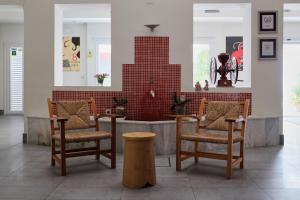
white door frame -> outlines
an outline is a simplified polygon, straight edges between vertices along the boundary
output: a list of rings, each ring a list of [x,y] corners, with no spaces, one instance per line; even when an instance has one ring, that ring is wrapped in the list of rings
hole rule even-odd
[[[11,42],[6,42],[8,43],[4,43],[3,53],[4,55],[4,78],[4,114],[7,115],[11,114],[18,115],[23,115],[23,112],[10,112],[10,88],[9,90],[10,84],[10,48],[13,47],[22,47],[23,49],[23,79],[24,77],[24,45],[23,43]],[[24,82],[23,84],[23,92],[24,90]],[[24,102],[24,94],[23,96],[23,104]],[[24,112],[24,109],[23,110]]]

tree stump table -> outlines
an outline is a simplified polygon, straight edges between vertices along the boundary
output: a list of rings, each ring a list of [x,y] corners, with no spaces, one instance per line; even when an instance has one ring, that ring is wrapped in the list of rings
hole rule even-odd
[[[153,140],[156,135],[155,133],[147,132],[131,132],[129,133],[124,133],[123,137],[125,141],[124,154],[123,177],[123,186],[130,188],[141,188],[150,185],[152,186],[156,184],[155,165],[155,161],[154,144]]]

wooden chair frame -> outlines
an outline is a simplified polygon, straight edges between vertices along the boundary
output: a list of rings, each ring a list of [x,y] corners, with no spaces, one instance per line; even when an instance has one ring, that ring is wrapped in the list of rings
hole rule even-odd
[[[51,137],[51,165],[54,166],[56,161],[61,167],[61,175],[64,176],[66,175],[66,160],[67,158],[83,156],[95,155],[97,160],[99,160],[101,155],[105,156],[111,160],[111,167],[112,169],[116,168],[116,121],[117,115],[109,115],[101,116],[97,114],[95,101],[92,97],[88,102],[94,119],[94,123],[88,127],[91,128],[95,128],[95,131],[99,131],[99,127],[98,120],[103,117],[111,117],[111,135],[110,139],[111,143],[110,149],[100,150],[100,141],[101,139],[93,140],[97,143],[95,147],[90,147],[71,149],[66,149],[65,128],[65,122],[69,120],[65,118],[59,118],[54,112],[54,107],[57,102],[52,100],[48,97],[48,107],[50,119]],[[56,140],[52,137],[56,131],[60,131],[60,150],[56,150],[56,145],[55,147]],[[58,127],[55,127],[55,121],[57,121]]]
[[[196,119],[195,135],[201,134],[201,129],[206,128],[205,126],[201,126],[200,123],[205,111],[205,108],[208,103],[204,97],[200,103],[199,111],[197,116],[189,115],[191,116],[182,115],[176,116],[176,170],[181,172],[181,162],[189,158],[194,157],[195,163],[197,163],[199,157],[209,158],[214,159],[223,160],[227,161],[227,179],[231,178],[232,174],[232,167],[238,165],[242,170],[244,166],[244,138],[246,127],[247,118],[249,109],[250,101],[248,98],[244,102],[240,102],[240,104],[243,108],[243,115],[242,113],[243,118],[233,119],[225,119],[226,122],[228,122],[227,147],[227,154],[204,152],[199,151],[199,143],[202,142],[200,138],[195,137],[194,140],[185,140],[181,137],[182,133],[181,131],[182,127],[182,123],[183,119],[188,118],[192,118]],[[233,131],[239,132],[243,139],[239,142],[240,144],[240,150],[239,155],[233,155]],[[181,147],[181,141],[187,141],[194,142],[194,152],[183,151]],[[235,125],[237,123],[241,123],[241,128],[236,128]]]

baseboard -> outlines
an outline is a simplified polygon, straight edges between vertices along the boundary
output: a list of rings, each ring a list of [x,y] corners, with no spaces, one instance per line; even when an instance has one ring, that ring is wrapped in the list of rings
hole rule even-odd
[[[4,115],[4,110],[0,110],[0,115]]]
[[[284,135],[282,133],[280,136],[280,145],[284,145]]]
[[[27,144],[28,140],[27,142],[27,133],[23,133],[23,144]]]

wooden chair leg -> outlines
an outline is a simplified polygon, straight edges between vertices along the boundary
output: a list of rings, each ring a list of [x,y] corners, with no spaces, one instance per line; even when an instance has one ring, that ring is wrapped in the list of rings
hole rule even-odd
[[[61,141],[61,176],[66,176],[66,164],[65,149],[65,142],[63,141]]]
[[[176,169],[177,171],[181,171],[181,123],[182,119],[179,117],[177,117],[176,120]]]
[[[55,161],[53,157],[55,154],[55,141],[53,138],[51,141],[51,165],[54,166],[55,166]]]
[[[229,123],[228,139],[227,150],[227,178],[230,179],[232,175],[232,159],[233,143],[233,123]]]
[[[242,159],[242,161],[240,163],[240,169],[243,169],[244,167],[244,141],[241,141],[240,144],[240,156]]]
[[[228,146],[227,155],[227,178],[230,179],[232,175],[232,143],[230,144],[229,142]]]
[[[199,146],[199,143],[197,142],[195,142],[195,151],[194,149],[195,154],[194,157],[195,163],[198,163],[198,158],[197,154]]]
[[[117,118],[113,117],[111,119],[111,131],[112,135],[111,140],[111,168],[114,169],[116,168],[116,119]]]
[[[100,142],[98,139],[96,142],[96,160],[99,160],[100,158]]]
[[[177,171],[181,171],[181,140],[177,140],[179,141],[176,141],[177,145],[176,152],[176,169]]]

